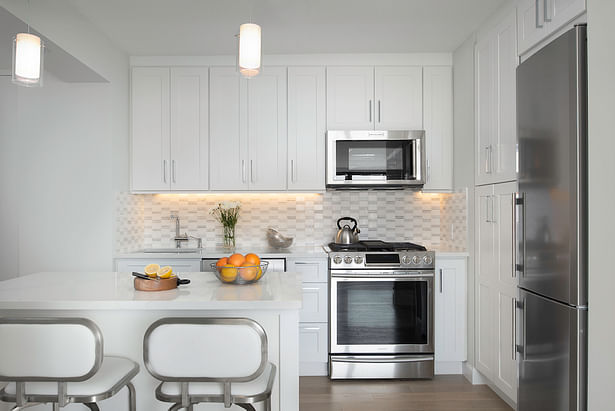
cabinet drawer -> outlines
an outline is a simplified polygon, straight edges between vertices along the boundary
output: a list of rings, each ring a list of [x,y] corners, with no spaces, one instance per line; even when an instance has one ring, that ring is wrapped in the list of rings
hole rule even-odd
[[[300,312],[300,322],[327,322],[327,308],[328,304],[327,297],[327,284],[313,283],[308,283],[302,285],[303,306]]]
[[[314,362],[327,362],[328,358],[328,328],[327,323],[313,323],[309,324],[299,324],[299,359],[301,363]]]
[[[328,281],[328,272],[327,259],[324,258],[320,259],[288,259],[287,271],[292,271],[300,273],[303,275],[302,281],[305,283],[320,283]]]
[[[162,259],[158,260],[153,258],[151,259],[116,259],[116,271],[121,272],[143,272],[146,265],[155,263],[160,265],[161,267],[167,265],[172,267],[174,272],[178,273],[183,272],[199,272],[201,269],[201,259]]]

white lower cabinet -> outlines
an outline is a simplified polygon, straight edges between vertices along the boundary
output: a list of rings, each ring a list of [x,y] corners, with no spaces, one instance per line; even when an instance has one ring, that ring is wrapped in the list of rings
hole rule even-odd
[[[159,259],[154,256],[152,258],[142,259],[124,259],[120,258],[115,260],[115,268],[117,272],[140,272],[142,273],[146,265],[151,264],[158,264],[162,267],[167,265],[173,268],[174,273],[191,272],[200,272],[201,268],[201,259],[172,259],[167,258],[163,259]]]
[[[467,257],[436,255],[436,267],[434,283],[434,320],[435,328],[434,332],[435,346],[435,374],[462,374],[462,362],[467,360],[466,339],[467,329],[466,325],[467,305],[466,297],[467,271]]]
[[[475,212],[476,251],[477,249],[475,291],[476,367],[485,378],[512,402],[516,402],[517,390],[517,372],[513,346],[514,336],[513,306],[517,293],[517,281],[513,267],[513,194],[516,190],[516,182],[476,187]]]
[[[303,305],[300,312],[299,341],[300,363],[299,372],[301,376],[310,376],[327,375],[328,349],[328,261],[326,257],[320,258],[287,258],[287,271],[301,273],[303,277]]]

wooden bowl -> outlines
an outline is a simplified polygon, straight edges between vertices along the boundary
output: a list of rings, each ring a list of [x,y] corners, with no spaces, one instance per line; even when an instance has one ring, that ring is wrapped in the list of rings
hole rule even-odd
[[[149,280],[136,277],[134,279],[134,289],[141,291],[163,291],[172,289],[177,288],[178,284],[178,279],[174,276],[169,278],[163,279],[158,278]]]

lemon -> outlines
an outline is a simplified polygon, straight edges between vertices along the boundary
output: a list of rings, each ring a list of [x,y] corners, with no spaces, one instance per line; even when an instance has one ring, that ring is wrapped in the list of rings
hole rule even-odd
[[[148,264],[144,269],[144,273],[150,277],[156,277],[157,274],[160,269],[160,266],[157,264]]]
[[[172,268],[171,266],[165,266],[163,267],[158,269],[157,274],[159,278],[169,278],[171,277],[173,273]]]
[[[234,266],[230,264],[224,264],[220,270],[220,274],[222,281],[227,282],[234,282],[237,277],[237,268]]]

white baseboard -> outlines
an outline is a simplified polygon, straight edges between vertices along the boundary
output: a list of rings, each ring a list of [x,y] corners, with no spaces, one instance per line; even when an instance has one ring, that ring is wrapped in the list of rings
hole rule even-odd
[[[464,362],[462,367],[464,372],[462,372],[464,376],[468,381],[474,385],[483,385],[487,384],[487,379],[477,370],[471,365],[467,362]]]
[[[299,376],[328,376],[328,363],[306,362],[300,362],[299,367]]]
[[[436,361],[434,365],[434,373],[437,375],[463,374],[462,367],[463,362],[454,362],[440,361]]]

